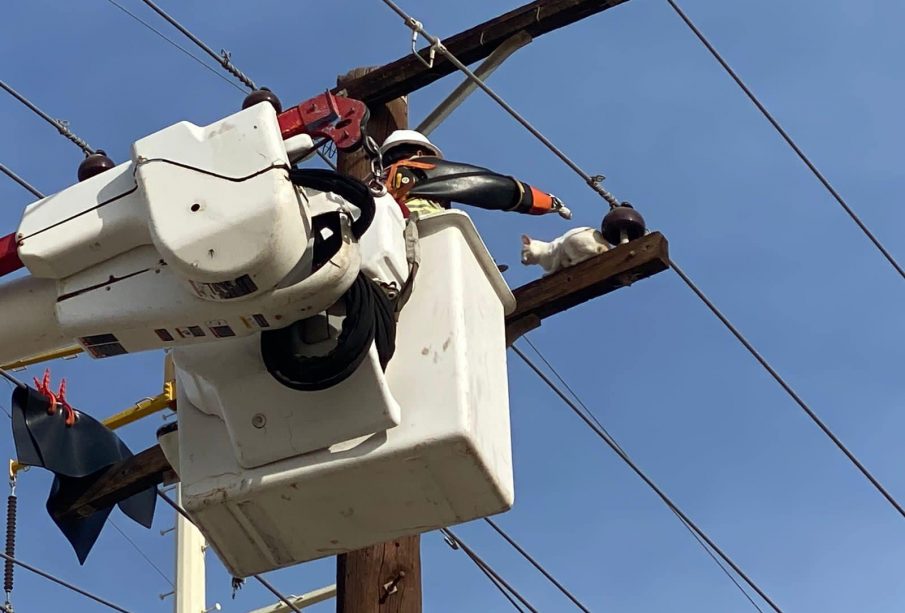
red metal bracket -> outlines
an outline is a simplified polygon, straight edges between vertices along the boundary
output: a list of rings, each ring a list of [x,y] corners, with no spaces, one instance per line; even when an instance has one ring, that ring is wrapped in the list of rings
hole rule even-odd
[[[362,141],[362,127],[367,120],[368,110],[364,103],[358,100],[334,95],[328,91],[277,115],[282,136],[284,140],[300,134],[307,134],[315,138],[325,138],[334,142],[338,150],[346,151],[356,148]]]
[[[8,274],[23,267],[24,266],[19,257],[17,252],[18,244],[16,233],[12,233],[0,238],[0,276]]]

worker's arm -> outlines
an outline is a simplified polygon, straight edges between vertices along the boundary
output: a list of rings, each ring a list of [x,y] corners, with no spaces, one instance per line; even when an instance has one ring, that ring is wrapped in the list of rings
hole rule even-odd
[[[391,168],[388,184],[391,192],[396,191],[406,199],[417,198],[452,201],[485,209],[509,211],[535,215],[558,213],[564,216],[571,215],[559,199],[526,183],[481,167],[449,161],[434,157],[418,157],[400,162]]]

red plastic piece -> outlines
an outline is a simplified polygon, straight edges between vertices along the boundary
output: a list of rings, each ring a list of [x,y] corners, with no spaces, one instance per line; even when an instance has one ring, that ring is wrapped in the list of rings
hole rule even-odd
[[[8,274],[23,267],[24,266],[18,255],[18,243],[15,232],[0,238],[0,276]]]
[[[56,394],[50,389],[51,381],[51,374],[50,369],[46,369],[41,380],[34,378],[35,385],[38,392],[47,398],[50,404],[47,410],[48,414],[52,415],[56,414],[57,408],[61,408],[64,416],[64,424],[68,427],[73,426],[77,420],[77,414],[66,398],[66,378],[61,379],[59,390]]]
[[[56,413],[57,405],[57,396],[50,390],[51,376],[50,369],[45,369],[42,380],[34,379],[36,390],[47,398],[50,404],[47,410],[48,414],[53,415]]]
[[[71,427],[76,421],[76,413],[73,407],[70,405],[65,397],[66,387],[66,380],[64,377],[61,381],[59,390],[56,396],[56,398],[63,410],[64,414],[64,422],[67,427]]]
[[[300,134],[307,134],[315,138],[325,138],[334,142],[338,150],[346,151],[354,148],[362,142],[362,126],[367,117],[368,111],[364,103],[358,100],[334,95],[328,91],[277,115],[282,135],[284,140]]]

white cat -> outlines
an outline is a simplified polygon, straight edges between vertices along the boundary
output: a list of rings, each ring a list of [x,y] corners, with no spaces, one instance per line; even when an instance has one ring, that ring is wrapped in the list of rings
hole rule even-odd
[[[543,267],[546,275],[579,263],[609,250],[610,246],[603,237],[600,232],[590,227],[583,227],[570,230],[561,236],[549,242],[535,240],[526,235],[522,235],[522,243],[521,262],[526,265],[537,264]]]

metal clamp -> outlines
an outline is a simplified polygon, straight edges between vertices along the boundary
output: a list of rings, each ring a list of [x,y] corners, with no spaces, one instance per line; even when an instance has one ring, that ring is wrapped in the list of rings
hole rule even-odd
[[[407,26],[412,29],[412,54],[423,64],[429,68],[434,68],[434,61],[437,57],[437,51],[443,51],[443,44],[439,38],[431,41],[427,51],[427,61],[422,57],[417,48],[418,42],[418,33],[424,31],[424,25],[414,17],[410,17],[406,22]]]
[[[328,91],[325,93],[310,99],[278,115],[279,126],[284,140],[302,134],[307,134],[313,138],[322,138],[333,142],[339,151],[348,151],[354,149],[363,141],[363,128],[368,118],[368,109],[362,101],[335,95]]]
[[[411,28],[412,32],[411,47],[413,55],[417,57],[420,62],[430,69],[433,68],[437,50],[438,50],[441,44],[438,38],[437,42],[432,42],[429,48],[429,61],[425,60],[418,52],[416,48],[419,32],[423,31],[423,25],[418,21],[411,17],[407,22],[407,25]]]

